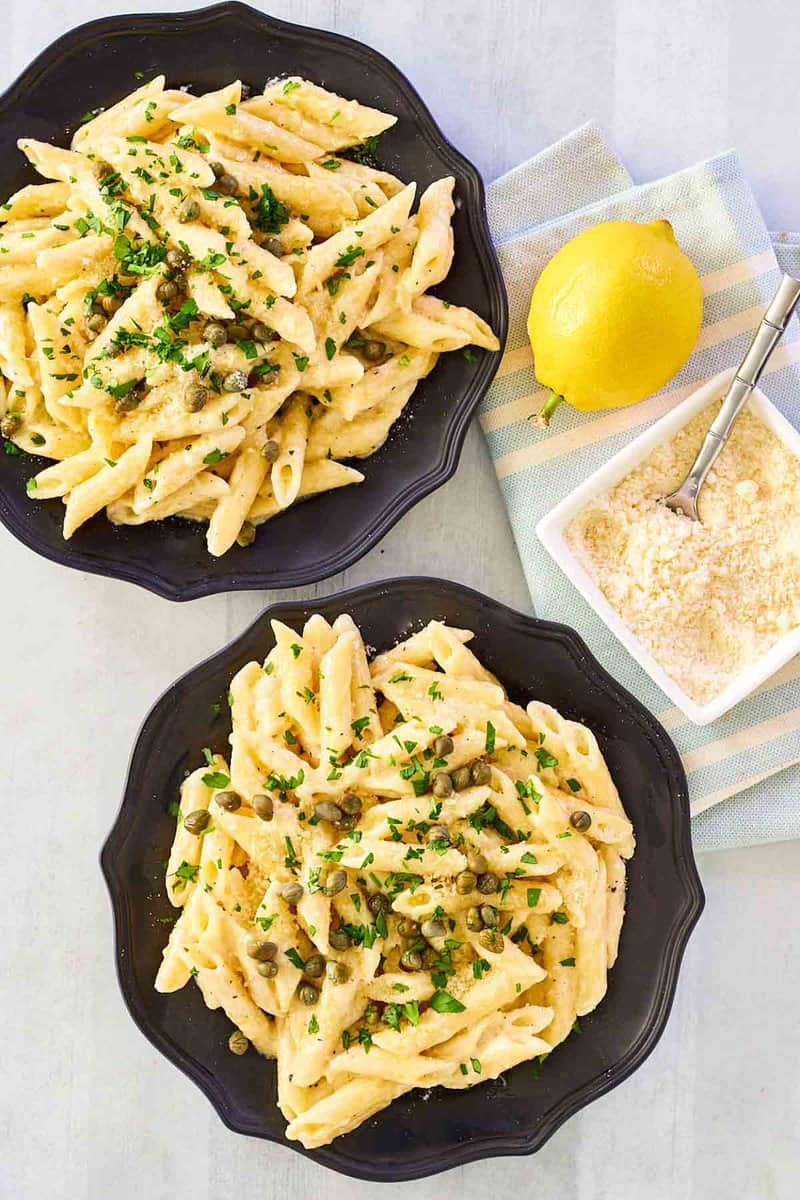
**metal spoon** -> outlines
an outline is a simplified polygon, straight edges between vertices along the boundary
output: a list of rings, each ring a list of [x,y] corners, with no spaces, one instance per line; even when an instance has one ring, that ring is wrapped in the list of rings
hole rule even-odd
[[[765,365],[783,335],[789,320],[800,300],[800,280],[784,274],[778,288],[726,393],[719,411],[708,431],[698,454],[686,478],[677,490],[661,501],[674,512],[699,522],[697,503],[699,493],[710,470],[727,441],[735,421],[757,383]]]

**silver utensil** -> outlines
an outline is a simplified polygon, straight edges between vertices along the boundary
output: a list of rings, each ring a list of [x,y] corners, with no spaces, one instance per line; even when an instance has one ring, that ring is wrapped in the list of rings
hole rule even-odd
[[[663,498],[662,502],[674,512],[699,522],[697,503],[699,493],[710,470],[727,441],[735,421],[756,385],[767,362],[781,338],[800,299],[800,280],[785,274],[726,393],[719,411],[711,425],[698,454],[686,478],[677,490]]]

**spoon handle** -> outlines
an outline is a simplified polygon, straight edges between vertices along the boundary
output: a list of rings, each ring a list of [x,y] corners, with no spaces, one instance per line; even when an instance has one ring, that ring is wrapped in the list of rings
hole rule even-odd
[[[718,414],[708,432],[717,439],[715,459],[727,440],[737,416],[748,399],[772,353],[780,340],[800,299],[800,280],[784,274],[779,286],[727,391]],[[705,474],[710,468],[710,462],[705,469]]]

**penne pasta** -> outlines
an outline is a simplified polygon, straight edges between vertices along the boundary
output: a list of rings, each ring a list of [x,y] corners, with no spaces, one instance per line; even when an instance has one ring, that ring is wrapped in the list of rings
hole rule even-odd
[[[17,145],[44,181],[18,189],[0,209],[0,386],[9,437],[19,448],[56,461],[26,484],[31,501],[61,498],[65,507],[63,534],[68,539],[102,509],[111,524],[139,526],[175,517],[206,524],[206,549],[214,557],[253,543],[258,526],[308,497],[363,481],[364,475],[342,460],[370,457],[384,444],[420,382],[433,370],[440,352],[470,343],[497,350],[497,338],[475,314],[427,294],[446,278],[453,256],[454,179],[431,182],[412,211],[417,187],[348,153],[389,129],[397,118],[296,76],[268,83],[262,94],[243,99],[240,80],[199,96],[170,86],[160,74],[91,115],[74,131],[69,148],[25,137]],[[354,658],[350,701],[355,721],[367,719],[371,741],[383,732],[374,702],[362,703],[365,664]],[[507,729],[499,731],[504,747],[515,744]]]
[[[185,781],[165,880],[170,901],[182,911],[165,948],[154,986],[169,993],[195,979],[209,1007],[222,1007],[232,1024],[231,1049],[277,1056],[278,1103],[287,1121],[287,1136],[308,1148],[326,1145],[413,1088],[472,1087],[533,1059],[542,1059],[572,1031],[576,1018],[601,1004],[618,946],[625,908],[625,861],[633,852],[633,834],[621,808],[609,805],[610,778],[590,732],[536,701],[523,710],[507,701],[502,685],[467,645],[473,634],[435,620],[369,661],[361,633],[348,613],[329,621],[316,613],[299,629],[273,619],[274,644],[263,662],[244,663],[230,683],[231,763],[213,752]],[[546,747],[592,760],[577,790],[558,786],[565,765]],[[236,474],[252,449],[239,456],[228,481],[235,491]]]

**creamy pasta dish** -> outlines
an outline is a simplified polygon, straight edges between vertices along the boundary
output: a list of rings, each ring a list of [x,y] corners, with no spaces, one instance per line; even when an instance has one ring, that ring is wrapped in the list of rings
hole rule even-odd
[[[454,178],[439,179],[424,190],[412,215],[417,186],[367,164],[364,150],[397,119],[296,77],[268,84],[263,94],[246,98],[239,81],[199,97],[168,88],[159,76],[105,111],[89,114],[66,149],[24,137],[19,147],[47,182],[21,188],[0,210],[0,433],[18,448],[56,461],[27,481],[31,499],[63,498],[65,539],[102,509],[116,525],[137,525],[174,516],[207,523],[207,547],[214,556],[254,541],[255,527],[303,497],[362,481],[362,473],[342,460],[364,459],[380,447],[414,391],[444,351],[498,350],[493,330],[474,313],[428,293],[447,277],[453,257]]]
[[[277,1058],[278,1098],[289,1136],[309,1148],[328,1144],[415,1087],[470,1088],[522,1062],[547,1056],[602,999],[617,950],[625,904],[625,861],[634,851],[633,832],[593,733],[538,700],[520,708],[468,648],[472,633],[434,622],[369,662],[353,619],[343,614],[331,624],[315,614],[300,632],[273,620],[274,646],[263,663],[247,663],[232,680],[230,756],[212,753],[184,782],[166,878],[168,897],[179,910],[155,983],[158,991],[173,992],[194,978],[209,1008],[222,1008],[233,1025],[229,1049]]]

